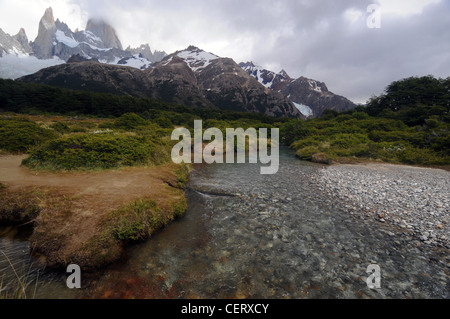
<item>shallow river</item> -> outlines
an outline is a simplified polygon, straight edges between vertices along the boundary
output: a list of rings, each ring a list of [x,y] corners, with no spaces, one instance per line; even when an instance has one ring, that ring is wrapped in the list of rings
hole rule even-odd
[[[5,278],[2,288],[8,287],[8,281],[17,277],[10,269],[12,264],[20,265],[28,276],[27,296],[39,298],[74,298],[78,297],[111,298],[450,298],[450,268],[445,263],[448,251],[433,250],[411,240],[407,235],[364,216],[351,216],[343,209],[343,205],[322,194],[310,180],[311,176],[324,166],[298,161],[288,149],[282,149],[279,172],[275,175],[260,175],[260,166],[251,164],[229,164],[194,167],[187,190],[189,208],[185,217],[172,224],[145,243],[132,246],[123,260],[105,270],[100,277],[83,276],[84,289],[76,291],[65,288],[65,275],[48,272],[40,273],[36,284],[37,270],[30,266],[31,259],[27,257],[27,241],[12,234],[0,238],[0,249],[9,254],[9,261],[0,254],[0,270]],[[373,290],[367,287],[367,269],[373,263],[381,268],[381,288]]]

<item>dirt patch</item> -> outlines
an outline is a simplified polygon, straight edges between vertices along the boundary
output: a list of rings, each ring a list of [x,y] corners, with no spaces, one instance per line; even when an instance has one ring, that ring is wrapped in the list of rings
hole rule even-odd
[[[155,167],[126,168],[117,170],[98,172],[65,172],[61,173],[35,172],[20,165],[25,156],[0,156],[0,183],[7,187],[0,188],[0,192],[7,201],[15,194],[27,192],[35,195],[33,203],[38,202],[41,210],[39,216],[35,218],[35,227],[31,240],[31,246],[34,254],[44,256],[48,267],[66,267],[71,263],[75,263],[86,269],[94,269],[102,267],[120,257],[123,250],[123,243],[112,238],[107,229],[111,213],[135,201],[145,199],[153,199],[164,214],[173,211],[173,207],[184,201],[184,192],[175,187],[177,179],[176,171],[180,168],[172,164]]]

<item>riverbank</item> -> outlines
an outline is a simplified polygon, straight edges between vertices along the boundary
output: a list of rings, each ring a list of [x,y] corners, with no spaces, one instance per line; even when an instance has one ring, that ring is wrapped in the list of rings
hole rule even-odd
[[[422,168],[410,166],[372,163],[364,164],[340,164],[327,167],[321,170],[315,179],[321,190],[325,193],[342,202],[350,214],[366,214],[369,218],[374,218],[374,222],[391,224],[404,230],[414,238],[428,245],[435,245],[450,248],[450,172],[440,169]]]
[[[49,268],[65,268],[72,263],[78,264],[84,271],[97,270],[120,258],[126,246],[130,241],[147,239],[156,231],[183,214],[186,209],[186,200],[180,181],[186,181],[187,171],[181,170],[180,166],[172,164],[150,167],[136,167],[94,172],[45,172],[33,171],[21,166],[24,155],[0,156],[0,174],[1,178],[0,201],[0,222],[6,224],[16,224],[33,223],[34,229],[30,241],[31,253]]]

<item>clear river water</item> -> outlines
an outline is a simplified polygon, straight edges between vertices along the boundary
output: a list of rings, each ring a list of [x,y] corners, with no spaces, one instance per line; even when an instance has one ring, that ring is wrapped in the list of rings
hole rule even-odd
[[[324,195],[310,178],[325,166],[299,161],[289,149],[281,149],[280,171],[274,175],[261,175],[259,164],[238,164],[204,165],[194,167],[186,192],[189,206],[185,216],[154,235],[149,241],[130,246],[123,259],[99,273],[82,275],[83,288],[79,290],[67,289],[65,281],[69,275],[39,268],[30,256],[26,232],[18,232],[17,228],[6,227],[0,228],[0,289],[9,294],[21,289],[16,277],[24,278],[27,298],[249,298],[294,299],[317,298],[450,298],[450,269],[446,261],[448,251],[433,249],[413,241],[399,229],[378,222],[365,216],[351,215],[346,211],[344,203]],[[368,265],[379,265],[381,272],[381,289],[369,289],[367,285]]]

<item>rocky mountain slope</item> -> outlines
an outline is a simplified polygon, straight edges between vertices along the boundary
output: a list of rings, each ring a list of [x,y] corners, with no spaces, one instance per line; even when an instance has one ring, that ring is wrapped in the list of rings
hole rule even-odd
[[[6,33],[0,28],[0,57],[6,54],[13,54],[17,55],[21,54],[24,55],[32,53],[32,49],[29,43],[28,38],[26,34],[24,28],[20,29],[19,33],[13,36]]]
[[[181,103],[189,106],[208,107],[215,107],[226,110],[242,111],[260,113],[272,116],[278,116],[301,117],[301,114],[290,101],[281,94],[266,88],[241,68],[231,59],[219,57],[192,46],[184,50],[178,51],[166,57],[161,61],[143,70],[124,66],[108,65],[92,61],[83,61],[79,59],[73,59],[69,63],[44,69],[34,74],[18,79],[25,82],[41,83],[74,89],[79,89],[103,92],[126,94],[139,97],[148,97],[157,98],[168,102]]]
[[[296,79],[291,78],[283,69],[279,74],[268,70],[251,62],[238,64],[253,77],[266,87],[287,97],[299,109],[301,113],[307,117],[319,117],[325,110],[329,109],[341,112],[356,108],[355,104],[344,97],[335,94],[329,91],[325,83],[303,77]]]

